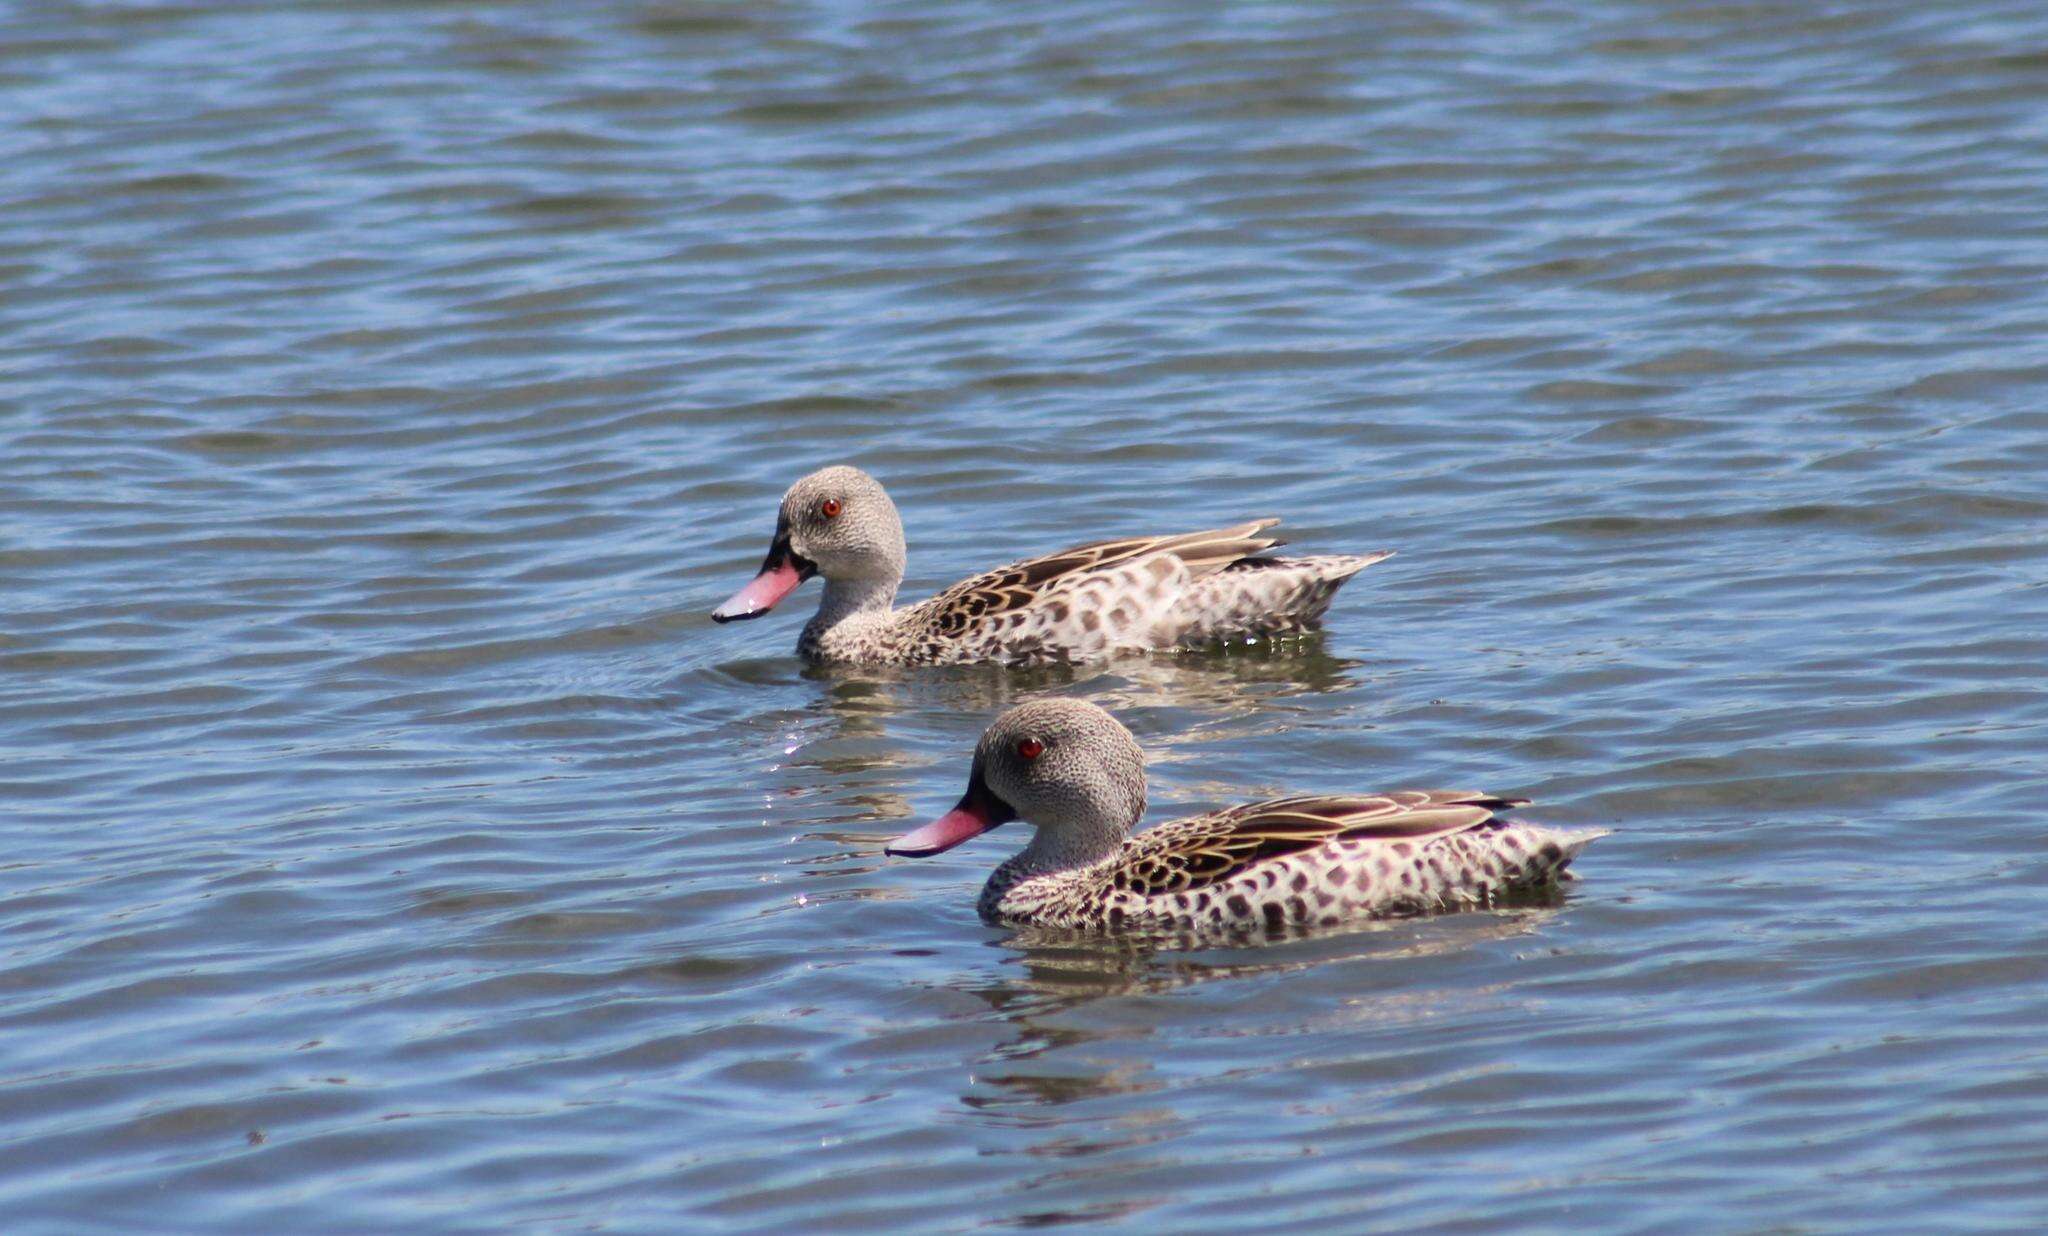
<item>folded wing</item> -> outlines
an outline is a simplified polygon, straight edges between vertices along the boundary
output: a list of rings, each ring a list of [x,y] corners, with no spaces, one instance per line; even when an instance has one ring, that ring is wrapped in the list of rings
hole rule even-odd
[[[1188,579],[1204,577],[1282,543],[1278,538],[1261,535],[1280,521],[1266,518],[1226,528],[1168,536],[1130,538],[1092,543],[1008,565],[959,583],[914,608],[915,620],[930,636],[955,640],[997,619],[1046,604],[1057,597],[1072,595],[1077,586],[1095,576],[1109,576],[1116,582],[1154,588],[1164,584],[1172,571],[1155,566],[1139,571],[1147,559],[1172,558]]]
[[[1308,796],[1267,801],[1165,824],[1138,836],[1111,877],[1112,887],[1146,896],[1207,889],[1270,861],[1340,840],[1392,842],[1425,840],[1478,827],[1493,819],[1498,811],[1529,805],[1527,801],[1468,791],[1412,790],[1365,796]]]

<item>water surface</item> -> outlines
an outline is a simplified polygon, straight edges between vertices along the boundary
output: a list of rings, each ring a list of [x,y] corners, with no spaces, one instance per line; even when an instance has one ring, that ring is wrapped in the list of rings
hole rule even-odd
[[[1169,4],[137,4],[29,0],[0,18],[0,1207],[11,1231],[955,1230],[988,1226],[1323,1230],[1828,1231],[2021,1229],[2048,1208],[2048,740],[2048,12],[2035,3],[1273,4],[1203,15]],[[1543,821],[1612,828],[1561,905],[1374,927],[1270,946],[1150,952],[985,928],[971,907],[1004,833],[922,863],[885,861],[879,843],[951,803],[989,713],[1045,689],[1114,707],[1151,749],[1155,819],[1270,793],[1456,783],[1536,797]],[[1277,514],[1303,549],[1402,549],[1353,584],[1321,641],[1073,671],[812,672],[791,655],[800,614],[718,629],[705,616],[757,563],[788,480],[841,459],[884,477],[911,529],[911,596],[1027,551]]]

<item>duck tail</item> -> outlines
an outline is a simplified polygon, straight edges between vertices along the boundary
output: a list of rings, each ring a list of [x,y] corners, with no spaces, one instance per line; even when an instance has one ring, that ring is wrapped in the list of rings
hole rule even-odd
[[[1230,571],[1240,571],[1282,568],[1308,573],[1320,583],[1333,589],[1365,569],[1395,555],[1395,550],[1384,550],[1358,555],[1321,555],[1302,557],[1274,556],[1256,556],[1239,559],[1224,569]]]
[[[1552,869],[1556,878],[1562,881],[1572,881],[1580,878],[1568,867],[1589,844],[1611,834],[1613,829],[1596,828],[1569,832],[1556,833],[1556,841],[1562,854]]]

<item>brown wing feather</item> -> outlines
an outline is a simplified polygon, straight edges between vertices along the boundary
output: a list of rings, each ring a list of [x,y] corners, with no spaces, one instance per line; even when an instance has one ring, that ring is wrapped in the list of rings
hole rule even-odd
[[[1495,811],[1527,805],[1527,801],[1462,791],[1402,791],[1371,796],[1307,796],[1262,802],[1161,825],[1137,837],[1110,878],[1113,887],[1147,896],[1208,888],[1263,863],[1342,839],[1389,841],[1424,839],[1473,828],[1493,818]]]
[[[942,634],[956,634],[984,616],[1025,608],[1065,578],[1167,551],[1185,561],[1192,575],[1206,575],[1282,543],[1281,539],[1258,535],[1280,521],[1269,518],[1197,533],[1101,541],[1010,564],[952,586],[917,607],[930,630]]]

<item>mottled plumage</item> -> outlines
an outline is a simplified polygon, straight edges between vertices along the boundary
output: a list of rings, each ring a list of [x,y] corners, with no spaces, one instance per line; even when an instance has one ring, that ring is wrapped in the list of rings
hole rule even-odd
[[[1223,930],[1333,925],[1348,920],[1487,906],[1508,895],[1542,889],[1568,877],[1564,869],[1601,831],[1562,832],[1499,815],[1528,803],[1478,792],[1419,790],[1356,796],[1300,796],[1255,803],[1178,820],[1129,836],[1144,807],[1143,757],[1130,733],[1102,710],[1079,700],[1043,700],[1017,706],[996,720],[977,748],[969,791],[952,813],[890,845],[892,853],[934,854],[1008,819],[1023,818],[1037,828],[1025,850],[996,868],[977,905],[990,921],[1097,930]]]
[[[900,518],[882,486],[860,470],[840,465],[797,481],[783,499],[774,543],[758,579],[713,614],[721,621],[758,616],[814,573],[827,580],[819,608],[799,637],[799,654],[815,662],[929,664],[993,661],[1011,664],[1094,661],[1126,653],[1178,648],[1224,640],[1294,634],[1313,629],[1345,580],[1390,553],[1284,559],[1265,556],[1282,541],[1264,534],[1279,521],[1268,519],[1196,533],[1102,541],[1023,561],[965,580],[914,606],[893,608],[906,561]]]

